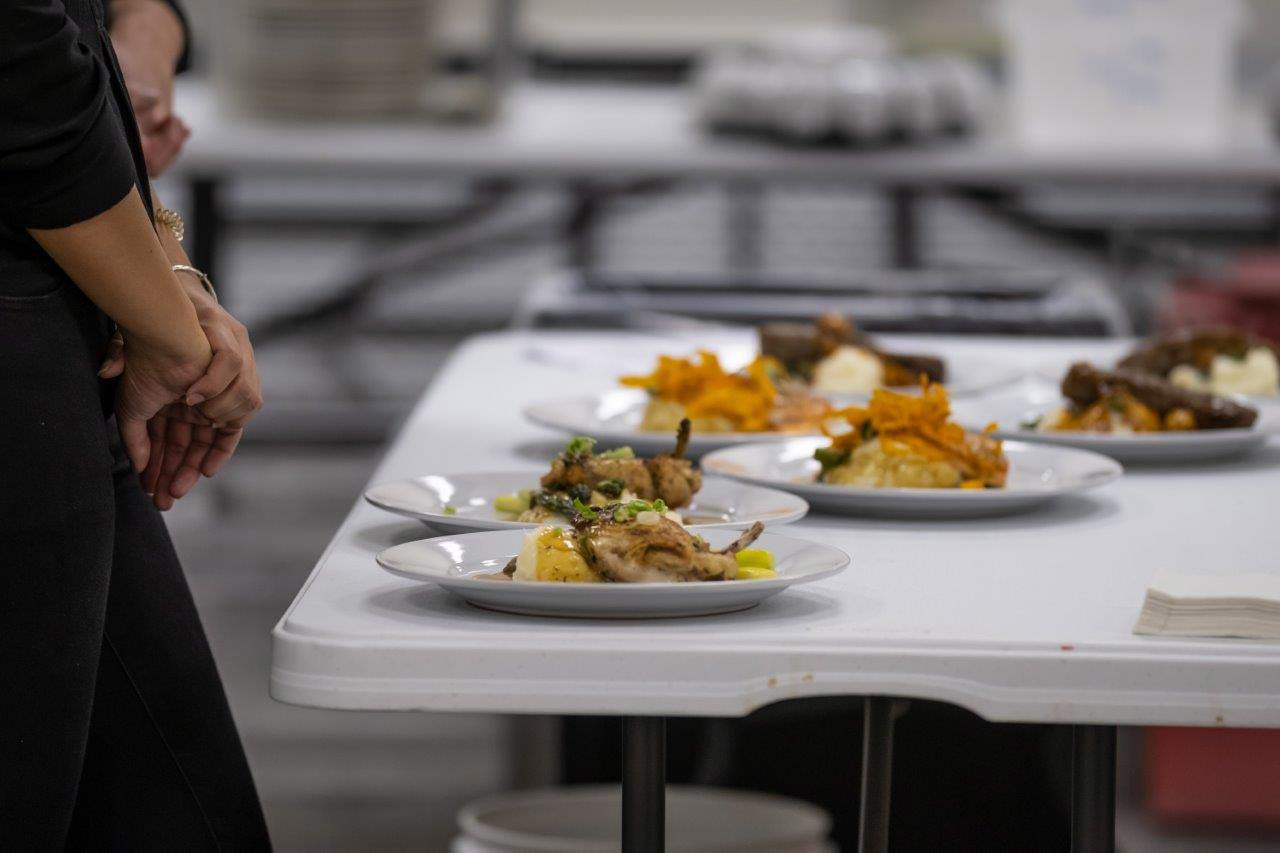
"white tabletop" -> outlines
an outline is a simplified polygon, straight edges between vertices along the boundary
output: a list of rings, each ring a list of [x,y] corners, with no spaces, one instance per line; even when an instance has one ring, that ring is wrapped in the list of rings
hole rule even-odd
[[[374,564],[379,549],[425,536],[424,528],[358,501],[276,630],[271,690],[282,701],[332,708],[734,716],[785,698],[814,695],[873,694],[934,699],[962,705],[994,721],[1280,727],[1280,645],[1253,641],[1144,638],[1131,633],[1147,583],[1158,569],[1280,573],[1280,529],[1274,504],[1280,493],[1280,446],[1274,442],[1252,460],[1183,469],[1134,471],[1113,486],[1031,515],[957,523],[863,520],[814,515],[784,531],[836,544],[852,554],[852,567],[838,577],[786,592],[754,610],[718,617],[624,623],[542,619],[485,612],[457,602],[437,588],[397,579]],[[665,342],[567,333],[513,333],[475,338],[458,350],[411,416],[372,481],[431,473],[542,467],[564,439],[522,422],[518,410],[531,401],[609,388],[614,369],[643,369]],[[932,338],[929,349],[955,355],[983,353],[1027,366],[1091,354],[1107,358],[1116,345]],[[573,371],[576,353],[595,350],[606,363]]]
[[[645,85],[520,84],[513,89],[495,123],[481,127],[453,126],[413,120],[372,122],[275,122],[237,116],[222,107],[209,84],[188,80],[176,92],[176,110],[194,130],[175,171],[189,174],[251,176],[358,174],[476,176],[518,176],[523,178],[615,180],[642,177],[735,177],[761,179],[815,179],[902,185],[1019,185],[1044,181],[1110,186],[1113,182],[1196,183],[1202,181],[1253,188],[1280,182],[1280,153],[1257,114],[1242,112],[1236,142],[1222,151],[1198,153],[1119,151],[1049,153],[1025,151],[997,134],[991,137],[876,150],[810,149],[708,135],[697,126],[687,93],[680,88]]]

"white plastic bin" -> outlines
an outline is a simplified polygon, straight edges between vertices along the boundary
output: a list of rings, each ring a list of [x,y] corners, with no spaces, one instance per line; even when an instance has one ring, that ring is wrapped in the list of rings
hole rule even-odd
[[[613,853],[619,849],[621,795],[617,786],[574,786],[497,795],[468,804],[457,814],[461,835],[452,843],[452,853]],[[826,840],[832,825],[826,812],[816,806],[783,797],[742,791],[686,786],[668,786],[666,805],[666,849],[672,853],[834,853],[835,848]]]
[[[1229,141],[1236,102],[1236,51],[1247,17],[1242,0],[996,0],[1005,38],[1012,130],[1024,147],[1039,149],[1212,150]]]

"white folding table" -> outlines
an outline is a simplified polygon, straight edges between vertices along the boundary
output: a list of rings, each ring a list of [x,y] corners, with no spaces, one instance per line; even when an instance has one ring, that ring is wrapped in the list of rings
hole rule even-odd
[[[864,743],[863,848],[883,849],[887,836],[892,700],[918,698],[958,704],[989,720],[1074,726],[1073,848],[1104,850],[1113,846],[1115,725],[1166,725],[1280,728],[1280,644],[1235,640],[1146,638],[1131,633],[1148,582],[1157,569],[1229,572],[1280,572],[1275,500],[1280,494],[1280,445],[1275,440],[1250,459],[1177,468],[1132,470],[1118,483],[1030,514],[970,521],[902,521],[811,515],[790,531],[847,549],[853,564],[838,577],[787,592],[748,612],[683,620],[619,622],[541,619],[487,612],[458,602],[436,588],[395,578],[378,568],[373,555],[387,546],[430,535],[424,527],[357,502],[275,630],[271,693],[282,702],[336,709],[617,715],[625,717],[624,832],[626,849],[655,849],[661,835],[664,716],[741,716],[770,703],[794,697],[844,695],[868,696]],[[374,482],[432,473],[542,467],[564,439],[524,422],[518,412],[529,402],[611,388],[611,371],[643,370],[667,343],[615,334],[540,332],[481,336],[460,347],[413,412],[373,478]],[[979,354],[1027,367],[1079,357],[1112,358],[1116,344],[934,338],[902,343],[948,354]],[[610,356],[593,361],[580,356],[593,350]]]

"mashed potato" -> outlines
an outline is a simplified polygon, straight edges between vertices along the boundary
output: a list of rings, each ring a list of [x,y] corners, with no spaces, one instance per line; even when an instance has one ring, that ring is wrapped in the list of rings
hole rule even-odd
[[[1250,349],[1244,359],[1236,359],[1223,355],[1213,357],[1208,377],[1190,365],[1180,365],[1170,372],[1168,378],[1170,382],[1184,388],[1216,394],[1280,395],[1280,368],[1274,352],[1264,346]]]
[[[553,526],[546,526],[527,534],[517,557],[513,580],[523,581],[578,582],[602,582],[602,577],[590,567],[577,549],[572,533]]]
[[[644,413],[641,425],[641,430],[659,432],[674,432],[678,430],[682,419],[686,416],[686,407],[677,401],[653,397],[649,402]],[[733,422],[728,417],[718,416],[690,418],[693,432],[730,432],[735,430]]]
[[[812,384],[815,391],[821,393],[868,393],[884,384],[884,368],[880,359],[866,349],[854,346],[841,346],[814,366]]]
[[[917,454],[889,454],[882,447],[878,438],[858,446],[852,453],[848,461],[827,471],[823,482],[839,485],[866,487],[954,488],[960,486],[963,478],[960,470],[951,461],[933,460]]]

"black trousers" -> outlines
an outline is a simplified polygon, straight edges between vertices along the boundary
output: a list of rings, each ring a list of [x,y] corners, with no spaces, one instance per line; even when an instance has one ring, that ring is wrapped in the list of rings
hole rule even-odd
[[[121,449],[113,422],[103,414],[104,389],[95,374],[107,339],[104,318],[72,285],[34,296],[0,296],[0,850],[265,850],[270,844],[249,769],[193,601],[161,517],[144,494]]]

